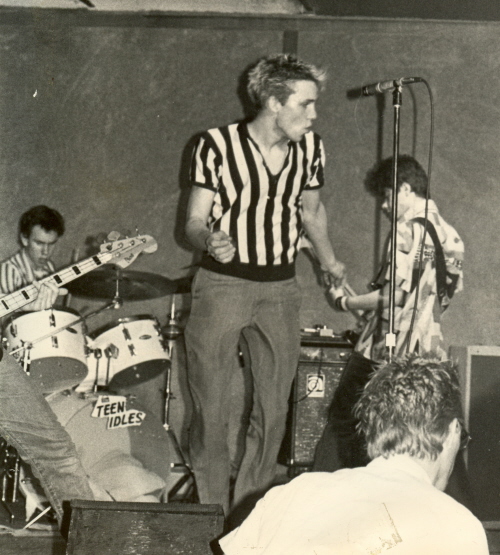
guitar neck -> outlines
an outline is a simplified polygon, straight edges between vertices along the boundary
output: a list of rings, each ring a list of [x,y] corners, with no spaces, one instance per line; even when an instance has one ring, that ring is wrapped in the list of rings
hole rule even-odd
[[[60,288],[80,276],[85,274],[108,262],[112,259],[112,254],[108,252],[103,253],[99,253],[82,261],[71,265],[55,273],[40,280],[39,283],[51,283]],[[31,284],[19,290],[0,298],[0,318],[20,309],[35,300],[38,294],[38,290],[35,285]]]

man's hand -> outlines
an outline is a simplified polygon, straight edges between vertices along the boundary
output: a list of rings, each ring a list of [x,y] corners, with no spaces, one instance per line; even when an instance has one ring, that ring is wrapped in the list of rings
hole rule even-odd
[[[37,282],[32,283],[38,289],[38,295],[36,300],[23,307],[23,310],[28,311],[39,311],[51,308],[57,299],[58,295],[62,295],[67,294],[67,290],[58,288],[55,284],[48,282],[41,284]]]
[[[336,288],[342,287],[346,281],[346,269],[345,265],[341,262],[337,260],[327,268],[322,266],[323,271],[327,274],[325,277],[328,285],[332,285]]]
[[[228,263],[235,257],[236,249],[231,238],[223,231],[216,231],[209,235],[206,240],[206,245],[208,253],[217,261],[221,263]]]

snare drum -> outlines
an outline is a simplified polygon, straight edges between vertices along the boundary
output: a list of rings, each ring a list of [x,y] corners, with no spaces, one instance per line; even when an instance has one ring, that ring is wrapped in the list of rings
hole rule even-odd
[[[14,351],[13,356],[21,363],[26,364],[30,377],[37,382],[42,393],[49,393],[74,387],[84,379],[87,374],[86,342],[83,322],[79,321],[79,312],[66,308],[60,308],[34,312],[16,313],[7,320],[3,330],[3,343],[9,353]],[[61,331],[42,340],[38,340],[63,327]],[[32,345],[24,348],[27,343]]]
[[[166,370],[169,363],[169,357],[164,347],[160,326],[157,320],[149,315],[137,315],[139,316],[121,318],[104,328],[93,334],[93,349],[100,349],[98,384],[102,384],[103,376],[108,376],[110,388],[125,387],[150,380]],[[95,363],[91,366],[95,367]]]

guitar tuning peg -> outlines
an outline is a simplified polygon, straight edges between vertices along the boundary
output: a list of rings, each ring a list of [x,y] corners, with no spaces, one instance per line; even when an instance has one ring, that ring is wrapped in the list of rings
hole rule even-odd
[[[119,239],[120,237],[120,233],[117,231],[112,231],[108,234],[107,239],[110,241],[115,241]]]

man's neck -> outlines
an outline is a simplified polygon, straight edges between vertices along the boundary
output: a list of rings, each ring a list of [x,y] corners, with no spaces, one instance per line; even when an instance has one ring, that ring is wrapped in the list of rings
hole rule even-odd
[[[445,490],[449,477],[448,468],[444,464],[441,456],[439,455],[434,461],[429,458],[421,459],[417,457],[408,457],[414,462],[420,466],[426,473],[435,487],[441,491]]]
[[[276,148],[282,150],[286,149],[289,141],[290,140],[277,130],[275,123],[275,118],[262,112],[253,120],[247,126],[250,136],[258,145],[262,151],[269,152]]]

